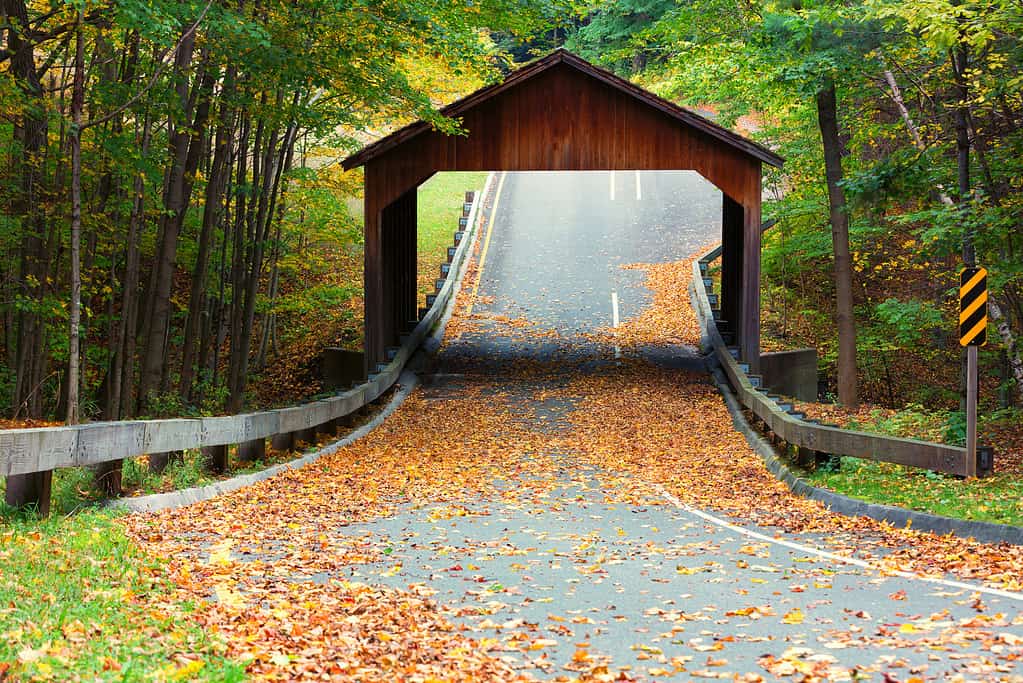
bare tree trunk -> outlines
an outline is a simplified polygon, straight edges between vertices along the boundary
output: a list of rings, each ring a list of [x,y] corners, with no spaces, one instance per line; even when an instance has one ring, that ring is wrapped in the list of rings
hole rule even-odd
[[[841,185],[843,174],[841,161],[842,147],[838,126],[836,89],[833,82],[829,81],[817,93],[817,107],[823,148],[830,209],[830,220],[832,227],[836,292],[836,318],[839,344],[837,377],[838,400],[844,406],[855,409],[858,405],[858,388],[856,358],[856,334],[853,305],[852,282],[852,268],[849,241],[849,224],[845,194]]]
[[[125,278],[123,292],[122,319],[118,331],[123,341],[121,372],[120,417],[125,418],[134,415],[134,390],[136,339],[138,323],[139,283],[140,258],[139,249],[139,235],[144,219],[144,197],[145,177],[142,172],[137,172],[133,181],[132,193],[133,197],[126,248]],[[147,111],[143,120],[140,143],[140,154],[143,159],[148,156],[151,134],[151,119]]]
[[[213,230],[219,222],[223,207],[223,201],[227,177],[230,173],[229,159],[231,150],[233,119],[233,104],[229,101],[233,92],[235,70],[233,66],[228,71],[221,94],[222,102],[215,139],[213,158],[206,190],[203,217],[189,301],[189,308],[184,333],[179,393],[183,401],[190,402],[192,385],[194,379],[197,354],[196,348],[200,332],[200,325],[203,315],[208,313],[206,291]]]
[[[180,126],[171,137],[174,158],[164,200],[165,215],[162,224],[162,240],[158,243],[153,280],[154,291],[150,297],[151,303],[147,314],[150,319],[147,329],[139,390],[139,406],[145,406],[154,392],[159,391],[167,374],[166,344],[170,330],[171,305],[170,296],[176,264],[177,242],[189,204],[210,106],[209,96],[213,86],[214,74],[208,69],[200,76],[195,97],[188,97],[187,82],[179,86],[178,94],[187,115],[194,110],[194,118],[191,127]],[[184,81],[184,73],[191,61],[194,34],[187,42],[188,47],[179,57],[178,72]]]
[[[966,74],[967,62],[966,47],[961,43],[952,52],[951,59],[957,103],[954,116],[956,138],[958,202],[964,225],[964,231],[962,245],[962,254],[963,264],[968,267],[974,266],[976,262],[972,223],[969,217],[972,191],[970,168],[970,153],[971,147],[968,116],[968,101],[969,93]]]
[[[74,72],[71,105],[72,122],[70,134],[71,156],[71,193],[70,280],[71,297],[69,309],[69,333],[68,394],[66,422],[69,426],[79,423],[79,393],[80,389],[79,366],[79,331],[81,311],[81,283],[80,256],[82,199],[81,194],[81,130],[84,101],[84,57],[83,10],[79,9],[75,41]]]
[[[21,143],[21,156],[18,162],[20,185],[12,213],[23,216],[24,235],[21,247],[19,274],[23,295],[29,300],[39,300],[45,291],[49,268],[48,250],[44,239],[45,227],[41,197],[43,168],[48,132],[48,117],[34,56],[34,45],[25,37],[32,35],[25,0],[1,0],[0,7],[5,20],[14,26],[6,30],[7,46],[10,56],[10,73],[30,103],[22,111],[20,121],[16,121],[16,133]],[[17,316],[17,342],[14,405],[15,416],[22,413],[37,418],[42,416],[41,386],[45,372],[45,324],[41,316],[22,307]],[[41,515],[48,513],[51,471],[7,477],[5,495],[6,503],[15,507],[36,504]]]
[[[234,396],[240,362],[238,356],[241,345],[244,304],[244,276],[246,248],[246,228],[249,203],[245,194],[240,192],[236,196],[234,210],[231,276],[231,296],[229,332],[231,342],[228,363],[227,388],[230,394],[226,408],[230,412],[234,412]],[[239,153],[236,174],[236,186],[240,188],[248,184],[248,153],[251,122],[247,114],[243,115],[242,134],[239,140]],[[258,156],[258,148],[253,156]]]
[[[279,139],[276,130],[271,134],[266,149],[266,155],[261,169],[263,176],[261,195],[256,214],[253,251],[246,283],[245,308],[243,316],[242,337],[239,345],[237,382],[231,390],[230,408],[233,412],[241,409],[247,382],[249,356],[254,318],[256,298],[263,265],[264,246],[269,237],[270,224],[284,171],[291,162],[297,130],[293,123],[288,126],[283,137]]]

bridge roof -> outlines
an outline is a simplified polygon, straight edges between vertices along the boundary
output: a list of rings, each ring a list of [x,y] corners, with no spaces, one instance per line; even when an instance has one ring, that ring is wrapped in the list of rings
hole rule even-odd
[[[657,110],[686,127],[699,131],[748,156],[775,167],[781,167],[784,159],[767,148],[738,134],[590,63],[578,56],[563,49],[558,49],[549,55],[509,74],[503,81],[483,88],[441,109],[441,113],[448,117],[456,118],[500,94],[522,84],[559,65],[567,65],[628,95],[647,106]],[[358,167],[419,136],[434,130],[429,122],[418,120],[367,146],[343,161],[343,168],[347,170]]]

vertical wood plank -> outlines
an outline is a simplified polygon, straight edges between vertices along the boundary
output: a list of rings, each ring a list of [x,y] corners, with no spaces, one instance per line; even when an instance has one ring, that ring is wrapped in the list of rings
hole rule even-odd
[[[368,163],[365,170],[364,212],[364,355],[367,372],[371,372],[383,354],[382,327],[384,307],[383,300],[383,268],[381,244],[380,221],[381,206],[380,199],[386,191],[385,180],[379,170],[382,163],[386,164],[386,160]]]
[[[743,358],[749,365],[751,374],[760,374],[760,273],[761,241],[761,173],[760,163],[750,162],[751,166],[755,166],[755,173],[751,169],[749,181],[750,188],[744,202],[744,220],[742,296],[742,315],[740,352]]]

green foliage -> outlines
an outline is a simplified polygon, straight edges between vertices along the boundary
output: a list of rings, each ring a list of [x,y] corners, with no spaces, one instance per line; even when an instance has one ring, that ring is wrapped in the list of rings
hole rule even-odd
[[[967,421],[965,412],[961,411],[950,411],[944,426],[944,441],[950,444],[962,446],[966,444],[967,428]]]
[[[921,334],[930,328],[942,326],[944,316],[943,312],[931,303],[915,300],[901,301],[894,298],[890,298],[876,305],[875,311],[878,318],[894,336],[896,342],[906,345],[919,343]]]
[[[347,285],[338,285],[330,283],[317,283],[292,295],[285,296],[280,299],[277,305],[278,312],[304,315],[328,309],[338,309],[355,294],[361,291],[361,287],[357,284]]]
[[[568,35],[565,46],[588,60],[614,67],[619,71],[634,72],[646,65],[648,56],[657,52],[657,46],[649,44],[644,33],[676,5],[672,0],[612,0],[598,3],[588,11],[585,20]]]

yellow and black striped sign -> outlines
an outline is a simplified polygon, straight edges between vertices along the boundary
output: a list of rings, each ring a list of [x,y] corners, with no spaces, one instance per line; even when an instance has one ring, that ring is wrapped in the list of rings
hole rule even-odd
[[[960,314],[959,318],[960,342],[961,346],[982,346],[986,344],[987,310],[987,270],[980,267],[964,268],[960,274]]]

